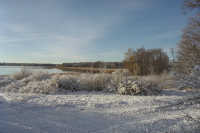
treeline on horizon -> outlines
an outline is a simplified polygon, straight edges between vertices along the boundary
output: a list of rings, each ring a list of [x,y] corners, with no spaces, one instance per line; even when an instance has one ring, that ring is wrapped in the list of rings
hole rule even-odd
[[[95,68],[99,68],[114,69],[123,69],[125,68],[124,63],[125,62],[109,62],[98,61],[94,62],[86,62],[70,63],[64,63],[56,66],[65,67],[80,67]]]
[[[151,74],[161,74],[164,70],[168,71],[169,63],[169,58],[165,52],[160,48],[148,49],[146,51],[144,47],[140,47],[142,48],[136,50],[130,49],[129,48],[127,52],[124,53],[125,56],[123,61],[122,59],[122,62],[102,62],[104,61],[89,62],[69,63],[64,63],[56,66],[63,67],[78,67],[97,68],[116,69],[127,69],[134,75],[139,75],[141,76]]]
[[[56,64],[44,63],[8,63],[2,62],[4,63],[0,63],[1,66],[56,66]]]

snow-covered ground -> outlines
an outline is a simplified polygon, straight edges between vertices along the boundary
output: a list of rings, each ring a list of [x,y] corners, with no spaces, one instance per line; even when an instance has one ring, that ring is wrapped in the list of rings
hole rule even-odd
[[[126,133],[164,132],[191,132],[198,132],[198,130],[195,131],[190,122],[185,120],[184,121],[183,113],[175,107],[164,111],[158,109],[158,107],[163,106],[169,101],[174,102],[181,99],[184,96],[188,96],[188,92],[184,91],[165,90],[158,96],[141,96],[119,95],[114,93],[92,92],[81,91],[75,92],[69,92],[64,95],[29,94],[13,93],[8,93],[0,92],[0,133],[62,133],[75,132],[86,133],[90,132],[103,133]],[[189,107],[182,110],[194,115],[198,112],[194,109]]]

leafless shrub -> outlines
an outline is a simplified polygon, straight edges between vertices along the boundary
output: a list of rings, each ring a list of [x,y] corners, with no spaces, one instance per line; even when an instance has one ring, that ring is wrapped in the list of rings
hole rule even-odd
[[[29,77],[33,72],[33,70],[32,69],[27,67],[23,67],[20,71],[19,73],[15,73],[11,75],[10,74],[10,78],[17,80],[21,80],[21,79]]]
[[[91,91],[103,91],[107,84],[111,83],[112,75],[108,74],[104,74],[106,73],[102,74],[82,74],[78,77],[77,78],[78,81],[84,90]]]
[[[46,79],[48,79],[52,76],[47,72],[41,71],[34,71],[36,72],[32,73],[33,74],[28,77],[32,80],[39,81]]]

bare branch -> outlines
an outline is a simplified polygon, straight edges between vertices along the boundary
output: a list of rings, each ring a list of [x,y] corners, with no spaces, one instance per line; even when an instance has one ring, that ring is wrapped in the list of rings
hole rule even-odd
[[[182,10],[185,15],[186,13],[186,11],[189,10],[190,11],[194,9],[200,9],[200,0],[184,0],[183,4],[182,5]]]

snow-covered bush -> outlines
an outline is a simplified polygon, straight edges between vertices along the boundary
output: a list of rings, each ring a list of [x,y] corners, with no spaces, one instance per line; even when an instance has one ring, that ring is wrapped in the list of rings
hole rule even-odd
[[[107,84],[103,90],[103,92],[108,93],[106,92],[111,93],[117,93],[118,89],[117,88],[117,84],[114,84],[111,83]]]
[[[21,80],[20,81],[18,77],[17,80],[13,79],[10,78],[10,76],[3,78],[1,78],[0,83],[0,90],[4,92],[23,93],[29,93],[48,94],[62,94],[67,92],[68,91],[77,91],[81,89],[81,87],[79,83],[77,82],[76,78],[69,75],[57,75],[51,76],[49,73],[40,71],[36,71],[27,77],[21,78]]]
[[[88,74],[82,74],[78,77],[77,78],[78,81],[84,90],[91,91],[103,91],[110,82],[111,84],[112,76],[113,75],[102,73],[104,74],[90,74],[86,73]]]
[[[33,74],[29,76],[29,77],[31,81],[35,80],[36,81],[40,81],[45,79],[49,79],[51,76],[48,72],[40,71],[36,71],[32,73]]]
[[[118,92],[117,85],[122,79],[127,77],[131,75],[133,75],[127,70],[118,70],[114,72],[111,74],[113,75],[102,72],[101,74],[88,74],[90,73],[85,74],[81,74],[81,76],[77,77],[78,82],[79,82],[84,90],[91,91],[95,91],[112,92],[110,93],[116,92],[116,93]],[[132,79],[136,79],[134,76]]]
[[[19,93],[31,93],[46,94],[57,94],[57,91],[58,89],[52,86],[51,85],[51,81],[45,80],[41,81],[30,81],[26,86],[22,87],[19,89]]]
[[[153,75],[144,76],[140,77],[140,80],[143,81],[148,81],[156,83],[160,85],[165,84],[167,82],[172,82],[174,78],[174,76],[169,73],[165,71],[163,72],[159,75],[151,74]]]
[[[174,76],[171,74],[165,71],[163,72],[159,75],[151,74],[153,75],[142,76],[138,79],[141,81],[147,81],[158,84],[160,87],[160,88],[164,89],[175,88],[177,85],[175,81],[175,76]]]
[[[30,76],[33,72],[33,70],[27,67],[23,67],[20,71],[21,72],[15,73],[9,76],[11,79],[20,80],[24,78],[26,78]]]
[[[99,91],[117,93],[121,94],[136,95],[153,95],[158,93],[159,89],[155,81],[156,80],[149,80],[152,79],[148,77],[134,76],[129,76],[132,74],[127,70],[119,70],[112,74],[108,74],[104,72],[97,74],[83,73],[83,74],[71,76],[72,75],[60,75],[58,74],[53,76],[46,72],[40,71],[34,71],[36,72],[28,71],[27,72],[23,69],[17,74],[19,75],[15,76],[2,77],[0,80],[0,90],[6,92],[13,92],[18,93],[16,92],[25,93],[31,93],[52,94],[56,94],[65,93],[68,91],[77,91],[81,90],[92,91]],[[25,72],[22,72],[22,70],[25,71]]]
[[[0,87],[6,86],[7,85],[14,81],[14,80],[8,77],[0,77]]]
[[[24,67],[20,70],[20,72],[19,73],[15,73],[9,76],[4,77],[4,79],[2,80],[0,80],[1,91],[8,92],[12,92],[16,93],[19,92],[23,92],[24,88],[26,88],[29,84],[29,82],[37,81],[41,81],[43,79],[48,79],[52,76],[49,73],[41,71],[37,71],[33,72],[30,68]],[[27,89],[27,92],[30,92],[31,87],[30,89]]]
[[[3,80],[4,80],[4,76],[0,76],[0,81]]]
[[[154,95],[158,94],[160,90],[157,84],[155,83],[144,81],[136,81],[129,79],[131,78],[126,79],[126,78],[123,80],[119,83],[118,82],[117,88],[118,86],[118,92],[119,94],[134,95]]]
[[[125,77],[128,77],[133,75],[128,71],[130,70],[125,69],[123,70],[116,70],[116,71],[112,73],[114,80],[114,81],[119,82]]]
[[[31,93],[48,94],[60,94],[67,93],[69,91],[77,91],[81,89],[81,87],[75,78],[69,75],[55,75],[50,79],[48,79],[40,81],[32,81],[28,83],[28,85],[20,89],[19,93]]]
[[[76,78],[70,75],[61,75],[61,77],[58,73],[57,75],[55,75],[52,77],[51,84],[56,86],[57,87],[61,89],[72,91],[76,91],[81,90],[81,87]]]

